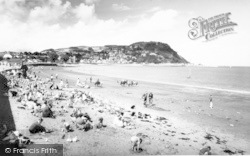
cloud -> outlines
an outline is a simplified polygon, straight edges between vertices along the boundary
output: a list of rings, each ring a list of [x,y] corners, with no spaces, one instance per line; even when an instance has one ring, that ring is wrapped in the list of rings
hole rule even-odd
[[[99,18],[96,14],[96,8],[95,4],[90,4],[82,3],[76,6],[72,6],[70,2],[64,2],[60,0],[44,0],[31,2],[30,0],[0,0],[0,44],[1,42],[0,51],[39,51],[50,48],[59,48],[84,45],[90,45],[123,44],[130,44],[137,41],[148,41],[152,40],[161,41],[166,40],[167,35],[166,31],[174,27],[176,15],[178,17],[178,12],[171,10],[162,10],[156,11],[150,16],[145,17],[143,16],[132,22],[127,19],[122,21],[118,21],[111,19],[104,20]]]
[[[152,12],[156,12],[162,10],[160,7],[153,7],[153,8],[147,11],[147,12],[151,13]]]
[[[124,11],[131,10],[131,8],[122,3],[120,4],[118,4],[114,3],[113,5],[112,3],[112,8],[117,11]]]
[[[174,27],[175,23],[176,24],[175,20],[176,16],[177,18],[178,12],[174,10],[159,10],[161,11],[157,11],[150,17],[145,17],[139,20],[138,24],[136,25],[137,29],[140,29],[142,31],[165,31],[170,29]]]
[[[92,5],[97,3],[101,0],[85,0],[85,3],[88,5]]]
[[[79,20],[87,22],[87,21],[94,20],[96,18],[95,15],[95,9],[94,5],[88,6],[82,3],[83,4],[81,4],[78,6],[72,11]]]
[[[61,19],[67,17],[67,15],[71,10],[71,4],[68,2],[67,2],[64,4],[62,4],[60,0],[56,0],[52,1],[53,0],[49,1],[47,5],[39,7],[35,7],[31,10],[30,11],[28,19],[29,21],[27,22],[37,22],[46,23],[50,24],[59,23]]]

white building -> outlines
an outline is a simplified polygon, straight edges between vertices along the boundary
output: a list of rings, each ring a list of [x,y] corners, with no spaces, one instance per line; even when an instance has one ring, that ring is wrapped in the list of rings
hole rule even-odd
[[[7,53],[8,54],[6,54],[2,57],[5,59],[12,59],[12,55],[11,55]]]

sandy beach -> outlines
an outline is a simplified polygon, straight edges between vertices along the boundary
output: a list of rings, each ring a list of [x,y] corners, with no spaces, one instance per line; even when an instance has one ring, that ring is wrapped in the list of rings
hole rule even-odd
[[[250,23],[246,16],[250,14],[250,0],[244,0],[202,0],[185,1],[181,0],[0,0],[0,156],[112,156],[145,155],[250,155],[250,48],[248,44],[250,39]]]
[[[52,71],[50,66],[42,68],[36,66],[33,71],[40,71],[39,76],[45,78],[49,78],[51,74],[58,73],[58,83],[60,79],[69,80],[69,88],[64,88],[65,92],[69,92],[77,89],[88,92],[96,99],[103,101],[102,104],[76,105],[90,115],[95,122],[99,117],[103,117],[107,127],[101,130],[93,130],[86,132],[75,130],[67,135],[70,137],[78,136],[79,141],[75,143],[71,143],[61,138],[60,125],[63,118],[69,120],[71,109],[66,113],[53,119],[46,118],[44,122],[45,127],[55,129],[54,133],[42,135],[31,135],[27,130],[31,123],[38,119],[34,116],[29,111],[18,108],[20,105],[15,98],[10,98],[10,104],[17,131],[21,132],[37,144],[51,144],[58,143],[64,145],[64,155],[131,155],[136,154],[149,155],[157,155],[176,154],[183,155],[190,154],[194,155],[198,154],[200,149],[206,146],[211,146],[212,150],[212,154],[230,154],[225,151],[231,151],[235,154],[241,154],[243,150],[245,154],[249,154],[250,140],[248,133],[250,129],[249,126],[249,109],[248,102],[250,98],[249,95],[241,94],[205,89],[163,84],[158,84],[140,81],[138,86],[126,87],[121,86],[116,82],[121,80],[120,78],[101,76],[101,73],[85,73],[79,70],[79,67],[53,67]],[[116,127],[113,123],[115,116],[106,109],[107,105],[113,106],[129,110],[132,105],[136,105],[136,111],[149,114],[154,116],[167,118],[165,122],[135,119],[135,126],[131,129]],[[130,138],[134,135],[140,132],[150,136],[143,141],[142,146],[143,151],[139,153],[132,152]],[[145,91],[150,91],[154,93],[154,105],[147,108],[143,107],[141,96]],[[91,86],[90,90],[77,87],[74,86],[78,77],[83,82],[88,80],[87,84]],[[214,94],[214,109],[209,109],[208,94]],[[94,82],[98,78],[104,86],[96,88],[93,83],[88,83],[91,76]],[[66,105],[66,101],[56,101],[56,107],[53,107],[53,111],[58,111],[62,105]],[[241,101],[241,106],[236,105],[237,101]],[[87,67],[91,70],[91,64]]]

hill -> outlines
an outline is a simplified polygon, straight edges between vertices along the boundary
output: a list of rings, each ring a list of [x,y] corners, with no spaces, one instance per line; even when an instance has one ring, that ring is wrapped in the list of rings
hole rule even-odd
[[[166,43],[156,42],[137,42],[130,45],[115,45],[95,46],[91,47],[85,46],[71,47],[67,48],[53,49],[49,49],[41,51],[41,53],[44,53],[55,52],[59,55],[68,54],[72,56],[72,55],[76,55],[80,56],[86,60],[84,61],[89,61],[97,63],[99,62],[102,63],[157,63],[155,64],[164,63],[188,63],[188,61],[182,57],[167,44]]]

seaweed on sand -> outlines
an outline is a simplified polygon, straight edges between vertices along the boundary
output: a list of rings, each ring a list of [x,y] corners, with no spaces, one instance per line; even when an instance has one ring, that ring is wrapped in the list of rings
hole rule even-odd
[[[236,153],[228,149],[225,149],[224,152],[230,154],[228,155],[232,155]]]
[[[185,140],[190,140],[190,138],[180,138],[178,139]]]
[[[210,141],[213,140],[213,136],[211,134],[207,133],[207,134],[204,138]]]

